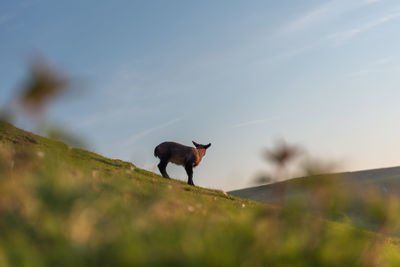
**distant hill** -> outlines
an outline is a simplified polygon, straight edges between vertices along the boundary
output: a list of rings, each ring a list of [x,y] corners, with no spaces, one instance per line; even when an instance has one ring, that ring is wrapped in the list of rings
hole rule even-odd
[[[350,172],[338,173],[306,177],[295,178],[276,183],[247,188],[238,190],[230,191],[229,194],[239,197],[271,204],[280,204],[282,197],[278,194],[284,188],[285,193],[283,201],[296,201],[299,199],[310,198],[320,192],[322,188],[328,185],[334,185],[336,191],[347,191],[349,196],[347,200],[348,206],[345,213],[340,216],[332,215],[330,219],[342,220],[345,217],[351,220],[353,224],[365,229],[376,230],[374,220],[369,218],[366,205],[378,195],[388,199],[400,196],[400,167],[392,167],[388,168],[384,168]],[[400,235],[400,229],[398,229],[397,235]]]
[[[359,185],[361,190],[363,186],[376,186],[381,192],[389,194],[400,194],[400,166],[396,167],[383,168],[359,171],[330,174],[325,175],[324,178],[331,177],[335,179],[340,179],[340,182],[344,185]],[[287,186],[296,185],[304,185],[308,183],[309,177],[299,177],[276,183],[235,190],[228,192],[231,194],[238,197],[250,199],[267,203],[271,203],[276,201],[272,193],[276,187],[286,183]],[[304,190],[310,190],[309,186],[308,188],[304,188]]]

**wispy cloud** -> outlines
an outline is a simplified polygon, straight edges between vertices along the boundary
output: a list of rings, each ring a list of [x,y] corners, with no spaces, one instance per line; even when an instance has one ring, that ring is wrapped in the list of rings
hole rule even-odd
[[[283,30],[283,32],[292,32],[299,31],[303,30],[312,25],[316,24],[327,17],[327,14],[334,9],[336,5],[336,1],[332,1],[319,6],[310,11],[309,11],[298,18],[288,23],[288,24]]]
[[[338,33],[327,35],[327,39],[333,40],[337,45],[342,44],[347,41],[351,39],[355,36],[362,33],[366,32],[372,29],[373,28],[390,21],[399,17],[400,17],[400,12],[394,12],[396,13],[391,13],[386,15],[382,17],[368,22],[363,25],[347,30]]]
[[[101,124],[107,121],[120,119],[121,118],[126,118],[125,116],[133,111],[130,107],[130,109],[126,107],[121,107],[119,108],[113,109],[109,111],[104,112],[103,111],[101,116],[97,115],[99,114],[88,115],[81,118],[75,123],[74,122],[74,127],[78,129],[90,127],[97,124]]]
[[[364,0],[364,3],[369,4],[371,4],[376,3],[382,1],[380,0]]]
[[[320,25],[324,22],[337,19],[341,15],[355,9],[357,9],[383,0],[360,0],[352,2],[345,0],[334,0],[332,1],[328,1],[323,4],[313,8],[313,9],[300,16],[296,19],[288,23],[281,31],[281,33],[294,33],[307,30],[312,27]],[[337,44],[351,38],[355,35],[397,17],[400,14],[393,13],[386,16],[368,23],[358,28],[355,28],[326,36],[322,36],[311,41],[310,43],[301,45],[286,51],[274,57],[274,60],[286,60],[322,45],[333,41]]]
[[[356,72],[351,73],[347,76],[351,77],[355,77],[362,76],[374,73],[382,73],[386,71],[384,70],[377,70],[367,69],[363,69],[365,70],[360,70]]]
[[[370,74],[377,73],[384,73],[388,72],[393,71],[393,68],[389,68],[391,67],[387,65],[393,62],[393,58],[387,57],[386,58],[382,58],[375,61],[369,64],[368,64],[363,68],[357,71],[351,73],[346,76],[351,77],[353,77],[352,78]]]
[[[160,125],[147,129],[131,136],[121,142],[122,145],[130,145],[139,139],[144,137],[154,132],[162,129],[172,125],[182,120],[180,119],[182,118],[176,118]]]
[[[393,61],[393,58],[387,57],[383,58],[380,59],[375,62],[376,65],[380,65],[389,63]]]
[[[328,1],[299,16],[299,17],[288,23],[286,27],[283,28],[283,32],[291,32],[302,31],[307,29],[315,25],[319,25],[323,21],[325,21],[337,16],[350,10],[355,9],[377,3],[383,0],[361,0],[357,1],[339,0],[334,0],[332,1]]]
[[[294,48],[294,49],[286,51],[276,56],[275,59],[280,60],[287,60],[300,54],[304,53],[317,47],[327,41],[323,39],[319,39],[315,41],[306,45]]]
[[[262,124],[275,119],[276,118],[268,118],[266,119],[260,119],[248,121],[236,124],[231,127],[234,128],[240,128],[244,127],[249,126],[260,124]]]

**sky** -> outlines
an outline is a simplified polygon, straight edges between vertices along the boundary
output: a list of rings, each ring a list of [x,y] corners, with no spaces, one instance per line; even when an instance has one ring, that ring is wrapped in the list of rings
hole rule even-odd
[[[212,143],[203,161],[194,171],[194,183],[201,186],[229,190],[251,186],[256,176],[271,170],[262,153],[280,140],[301,146],[313,157],[336,163],[338,172],[400,165],[400,128],[399,124],[400,74],[400,3],[396,0],[350,0],[315,1],[310,0],[254,1],[124,1],[73,0],[67,1],[32,0],[1,0],[0,5],[0,107],[5,106],[11,101],[20,82],[26,77],[30,57],[38,52],[70,76],[80,81],[79,95],[55,102],[47,109],[47,120],[54,125],[59,125],[85,140],[89,150],[110,157],[130,161],[139,167],[154,171],[158,161],[153,155],[154,147],[164,141],[174,141],[187,145],[194,141],[205,144]],[[184,168],[170,164],[167,169],[171,176],[186,181]],[[30,129],[23,123],[16,122],[17,126]]]

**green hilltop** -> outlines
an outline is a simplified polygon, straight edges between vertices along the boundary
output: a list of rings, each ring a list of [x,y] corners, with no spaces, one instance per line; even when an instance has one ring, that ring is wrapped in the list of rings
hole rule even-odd
[[[310,213],[300,205],[289,204],[279,207],[234,197],[222,191],[190,186],[181,181],[163,178],[151,172],[138,168],[132,163],[111,159],[24,131],[4,122],[0,122],[0,266],[250,266],[400,266],[400,240],[386,235],[357,229],[348,222],[333,222]]]

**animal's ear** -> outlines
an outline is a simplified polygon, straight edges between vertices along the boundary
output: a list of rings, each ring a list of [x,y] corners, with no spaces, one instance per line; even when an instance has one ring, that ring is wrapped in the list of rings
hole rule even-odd
[[[205,149],[208,149],[211,145],[211,143],[209,143],[209,144],[204,146]]]
[[[193,141],[192,142],[196,148],[201,145],[199,145],[199,144]]]

